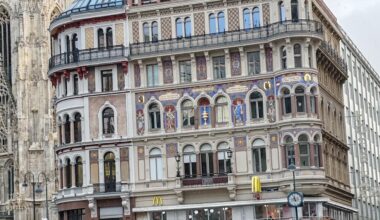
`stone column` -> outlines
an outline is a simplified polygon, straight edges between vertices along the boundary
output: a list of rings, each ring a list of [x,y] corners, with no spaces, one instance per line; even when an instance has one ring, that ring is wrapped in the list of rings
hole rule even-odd
[[[196,82],[197,80],[197,73],[196,58],[194,53],[192,53],[190,54],[191,58],[191,74],[192,82]]]
[[[264,44],[260,44],[260,73],[265,73],[267,72],[266,63],[265,45]]]
[[[282,120],[283,118],[283,102],[282,95],[279,95],[277,99],[277,106],[279,117],[279,119],[277,120]]]
[[[311,115],[311,108],[310,97],[310,93],[306,93],[305,97],[306,101],[305,99],[306,103],[306,112],[308,117],[312,116]]]
[[[229,49],[225,49],[224,51],[225,55],[225,70],[226,78],[231,78],[231,62],[230,58]]]
[[[206,61],[207,75],[207,80],[213,80],[214,76],[213,75],[213,69],[212,60],[211,60],[208,52],[204,52],[205,57]]]
[[[62,122],[61,127],[61,138],[62,144],[66,144],[67,143],[65,135],[65,125],[64,127],[65,123],[66,122]]]
[[[245,54],[244,49],[243,47],[239,47],[240,58],[241,68],[241,72],[242,70],[241,75],[243,76],[247,76],[248,74],[247,66],[247,62]]]
[[[157,57],[158,69],[159,82],[158,83],[159,86],[164,85],[164,81],[163,74],[164,76],[163,70],[163,66],[162,62],[161,57]]]
[[[294,66],[294,59],[293,44],[292,46],[290,38],[287,38],[286,41],[286,46],[287,54],[286,52],[287,58],[287,66],[288,70],[290,68],[294,68],[295,64]]]
[[[291,103],[292,117],[295,118],[297,113],[297,105],[296,98],[294,94],[292,94],[291,97]]]
[[[300,167],[301,166],[300,161],[300,157],[299,144],[298,142],[294,142],[294,147],[295,159],[296,167]]]
[[[77,162],[73,161],[71,163],[71,185],[72,183],[71,188],[75,188],[76,186],[76,177],[75,173],[76,175],[75,168],[76,163]]]
[[[310,38],[308,38],[307,37],[306,42],[303,48],[302,54],[303,60],[302,59],[303,65],[303,67],[307,67],[312,68],[312,67],[309,62],[309,52]]]
[[[213,173],[215,174],[219,174],[218,165],[218,157],[217,153],[219,153],[215,150],[216,151],[212,151],[213,155]]]
[[[75,120],[74,119],[70,119],[70,143],[75,143],[74,138],[74,122]]]
[[[202,175],[201,164],[201,157],[200,152],[196,152],[196,160],[197,172],[197,176],[201,176]]]
[[[66,177],[67,179],[66,174],[67,176],[66,169],[67,164],[63,164],[62,170],[63,172],[63,178],[62,183],[63,181],[63,187],[61,188],[66,189],[67,187],[67,182]]]
[[[147,87],[147,81],[146,68],[145,70],[142,62],[142,60],[138,60],[138,63],[140,71],[140,77],[141,83],[140,87]]]
[[[171,56],[172,68],[173,80],[173,84],[177,84],[180,83],[179,74],[179,69],[176,61],[175,56]]]
[[[315,153],[314,149],[315,143],[311,142],[310,147],[310,166],[316,167],[315,166],[315,158],[314,160]]]

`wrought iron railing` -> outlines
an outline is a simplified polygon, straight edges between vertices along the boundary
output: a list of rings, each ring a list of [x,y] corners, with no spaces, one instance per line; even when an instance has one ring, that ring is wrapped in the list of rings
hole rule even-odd
[[[94,48],[81,50],[77,50],[72,52],[64,53],[52,56],[49,61],[49,69],[54,68],[63,65],[82,62],[87,61],[93,61],[107,59],[122,57],[126,57],[130,54],[128,48],[123,45],[117,45],[115,46],[99,48]]]
[[[346,62],[342,59],[338,52],[329,44],[325,41],[322,41],[322,42],[319,48],[322,51],[333,60],[340,69],[345,73],[347,73],[347,66]]]
[[[285,21],[271,24],[257,28],[239,30],[220,33],[201,35],[184,38],[177,38],[153,42],[135,43],[130,45],[130,51],[131,57],[145,55],[153,55],[166,52],[185,52],[190,49],[205,49],[217,46],[217,45],[230,46],[248,43],[255,43],[255,41],[263,40],[268,38],[291,33],[297,34],[298,33],[306,33],[316,34],[322,37],[323,31],[321,23],[317,21],[309,20],[301,20],[297,21]]]
[[[228,178],[227,174],[221,174],[219,175],[215,174],[211,176],[187,177],[186,177],[182,179],[182,182],[183,186],[189,186],[204,185],[223,184],[228,183]]]

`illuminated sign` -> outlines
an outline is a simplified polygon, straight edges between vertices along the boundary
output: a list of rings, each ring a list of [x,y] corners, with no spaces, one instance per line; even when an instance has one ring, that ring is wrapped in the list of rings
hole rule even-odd
[[[152,202],[154,206],[162,206],[163,205],[163,201],[162,197],[155,196],[155,198],[154,196]]]
[[[252,192],[255,193],[261,193],[262,191],[260,178],[257,176],[253,176],[251,181],[252,187]]]

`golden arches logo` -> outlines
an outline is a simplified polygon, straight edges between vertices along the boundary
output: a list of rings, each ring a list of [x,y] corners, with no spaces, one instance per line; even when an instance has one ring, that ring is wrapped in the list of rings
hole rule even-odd
[[[163,205],[163,201],[162,197],[155,196],[155,198],[154,196],[152,202],[154,206],[162,206]]]

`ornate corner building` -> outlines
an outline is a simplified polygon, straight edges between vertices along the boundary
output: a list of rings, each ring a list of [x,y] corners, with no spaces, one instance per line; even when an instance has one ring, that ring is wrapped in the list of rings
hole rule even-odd
[[[49,62],[48,75],[55,89],[55,102],[58,144],[55,148],[59,188],[54,198],[60,220],[83,219],[134,219],[138,220],[205,219],[274,219],[295,217],[295,210],[287,205],[287,195],[293,188],[293,173],[288,169],[293,163],[297,168],[295,172],[297,190],[304,194],[304,206],[296,212],[304,218],[337,219],[353,219],[352,195],[349,182],[348,159],[349,147],[346,142],[345,115],[343,93],[343,85],[347,78],[347,67],[340,55],[340,45],[343,35],[333,15],[321,0],[247,1],[231,0],[185,1],[115,0],[100,3],[94,0],[77,0],[50,23],[52,56]],[[251,193],[251,179],[254,175],[260,178],[263,192],[258,195]]]

